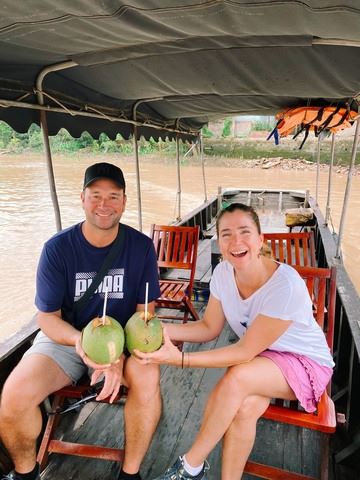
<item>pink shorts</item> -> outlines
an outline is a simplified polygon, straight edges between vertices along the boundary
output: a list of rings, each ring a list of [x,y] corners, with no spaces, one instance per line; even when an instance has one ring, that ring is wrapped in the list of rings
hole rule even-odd
[[[308,412],[312,412],[316,411],[318,402],[322,394],[325,390],[332,376],[333,372],[332,368],[320,365],[306,356],[288,352],[283,352],[267,350],[258,355],[271,359],[281,370],[290,387],[294,392],[302,407]]]

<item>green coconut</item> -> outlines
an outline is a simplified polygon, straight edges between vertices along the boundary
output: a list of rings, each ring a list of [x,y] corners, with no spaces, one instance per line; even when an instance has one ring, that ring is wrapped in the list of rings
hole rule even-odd
[[[122,326],[113,318],[109,316],[95,318],[83,329],[81,343],[83,350],[90,359],[98,364],[107,364],[115,362],[121,355],[123,351],[125,338]]]
[[[125,325],[125,338],[126,346],[129,352],[133,353],[134,348],[145,353],[152,352],[159,349],[162,343],[163,337],[161,322],[157,316],[153,316],[148,313],[145,321],[145,312],[135,312]]]

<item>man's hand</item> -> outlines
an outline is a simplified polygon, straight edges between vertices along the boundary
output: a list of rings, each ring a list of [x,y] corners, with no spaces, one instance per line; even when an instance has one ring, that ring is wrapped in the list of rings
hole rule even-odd
[[[91,377],[91,385],[93,385],[102,377],[104,377],[104,385],[100,393],[97,395],[96,400],[100,401],[110,397],[109,403],[112,403],[115,399],[120,389],[122,383],[123,377],[123,369],[125,356],[121,354],[121,357],[117,361],[106,368],[93,370],[94,371]]]
[[[90,359],[89,358],[84,351],[81,345],[81,338],[79,338],[76,343],[76,351],[86,365],[93,369],[94,371],[91,377],[91,385],[94,385],[100,378],[104,377],[104,385],[101,391],[96,398],[97,401],[103,400],[108,397],[110,397],[109,403],[112,403],[116,397],[120,389],[121,383],[122,385],[123,369],[125,356],[123,353],[118,360],[112,364],[98,364]]]

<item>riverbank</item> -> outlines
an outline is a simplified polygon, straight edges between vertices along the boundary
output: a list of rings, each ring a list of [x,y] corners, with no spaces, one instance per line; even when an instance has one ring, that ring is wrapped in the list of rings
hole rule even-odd
[[[244,159],[220,157],[216,157],[204,156],[205,164],[209,164],[215,166],[249,168],[256,168],[264,170],[276,169],[277,170],[294,170],[299,171],[304,170],[309,171],[313,171],[317,169],[317,163],[300,158],[296,159],[292,158],[274,157],[265,157],[254,159]],[[333,168],[333,173],[341,175],[347,175],[349,170],[349,166],[339,165],[335,165]],[[320,163],[320,170],[325,171],[329,171],[329,165],[325,163]],[[356,165],[353,171],[353,175],[360,175],[360,165]]]

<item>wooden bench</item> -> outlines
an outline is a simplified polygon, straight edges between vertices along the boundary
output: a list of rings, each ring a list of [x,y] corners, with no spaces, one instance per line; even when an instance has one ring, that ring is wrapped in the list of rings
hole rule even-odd
[[[322,440],[323,444],[321,448],[322,457],[321,462],[321,478],[326,480],[328,473],[328,434],[335,432],[336,426],[336,416],[334,404],[330,397],[330,384],[328,388],[323,394],[318,404],[317,412],[311,413],[306,413],[299,407],[298,402],[286,402],[278,399],[268,407],[262,418],[282,424],[286,424],[323,433]],[[306,283],[314,305],[314,317],[324,332],[331,352],[333,347],[334,322],[336,291],[336,268],[321,268],[294,266]],[[281,465],[265,465],[257,461],[251,456],[245,467],[245,472],[261,478],[280,480],[314,480],[316,477],[288,471]],[[261,443],[261,430],[257,437]],[[269,450],[268,457],[273,456]],[[274,448],[276,443],[274,438]]]
[[[286,263],[290,265],[311,266],[316,267],[315,244],[313,231],[305,231],[303,232],[275,232],[263,233],[264,237],[264,244],[269,250],[274,259],[282,263]],[[217,242],[216,236],[215,235],[211,241],[211,257],[212,271],[219,261],[220,253]]]
[[[166,225],[160,225],[152,224],[150,233],[157,256],[159,270],[164,269],[169,273],[170,269],[176,271],[178,275],[184,275],[184,277],[175,279],[169,278],[160,278],[159,283],[161,292],[160,296],[156,301],[156,308],[175,310],[183,312],[181,317],[171,314],[167,314],[157,315],[161,318],[181,320],[185,324],[188,320],[189,316],[194,320],[198,320],[199,318],[191,299],[193,288],[196,268],[199,232],[199,226],[189,227]]]
[[[264,233],[264,244],[268,246],[271,250],[273,257],[280,262],[290,264],[288,265],[316,266],[315,251],[315,245],[313,231],[308,231],[304,232],[286,232]]]
[[[124,454],[124,448],[116,448],[99,445],[69,442],[62,439],[56,438],[56,431],[62,415],[59,413],[48,415],[48,418],[38,452],[37,461],[39,462],[41,471],[45,468],[50,453],[55,453],[107,460],[111,461],[122,462]],[[78,385],[69,385],[57,391],[52,395],[53,399],[50,408],[52,412],[58,411],[68,399],[79,400],[83,398],[89,390],[90,386],[89,379],[87,378]],[[114,402],[115,406],[121,399],[125,399],[127,392],[126,388],[122,386]],[[107,398],[101,403],[109,403]]]

